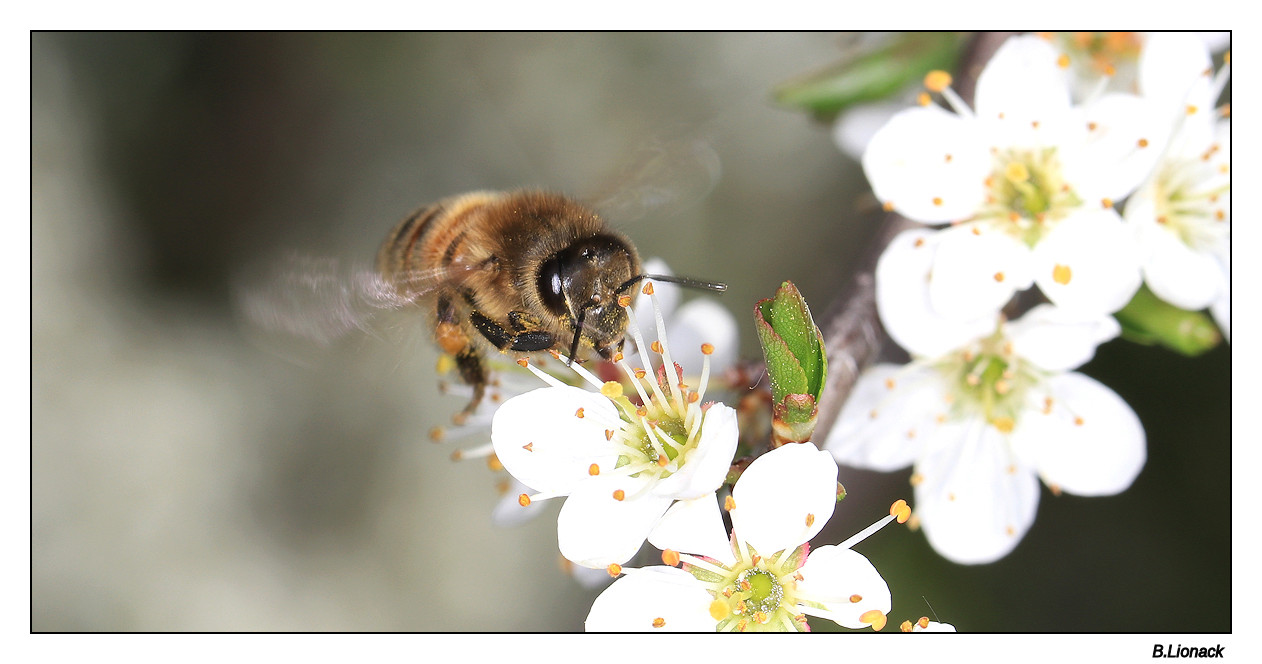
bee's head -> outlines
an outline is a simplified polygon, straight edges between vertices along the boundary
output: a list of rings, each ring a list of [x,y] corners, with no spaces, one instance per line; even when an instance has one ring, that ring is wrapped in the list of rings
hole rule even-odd
[[[538,276],[538,288],[544,306],[560,318],[569,321],[574,334],[569,355],[573,358],[582,340],[604,358],[609,359],[621,348],[628,318],[626,311],[616,302],[626,286],[639,272],[639,261],[635,251],[621,236],[602,234],[580,240],[560,251],[543,263]]]

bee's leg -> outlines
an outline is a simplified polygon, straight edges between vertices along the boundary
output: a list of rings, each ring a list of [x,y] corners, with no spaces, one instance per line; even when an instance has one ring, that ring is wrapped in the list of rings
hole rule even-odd
[[[453,417],[456,424],[462,424],[477,408],[484,397],[488,380],[485,368],[480,354],[459,322],[459,313],[453,305],[449,296],[441,295],[437,302],[437,319],[435,331],[436,338],[443,351],[454,357],[462,380],[473,389],[473,395],[468,405]]]
[[[457,424],[463,424],[476,409],[484,398],[488,381],[485,367],[481,355],[472,343],[455,355],[456,365],[463,381],[472,387],[473,393],[470,401],[464,409],[453,416],[453,421]]]
[[[511,332],[483,314],[475,310],[470,314],[470,321],[476,330],[484,336],[489,342],[502,351],[511,351],[532,352],[545,350],[553,347],[556,341],[555,337],[550,333],[542,331],[523,331]],[[514,327],[524,326],[522,322],[526,315],[520,312],[511,312],[510,317],[510,324]]]

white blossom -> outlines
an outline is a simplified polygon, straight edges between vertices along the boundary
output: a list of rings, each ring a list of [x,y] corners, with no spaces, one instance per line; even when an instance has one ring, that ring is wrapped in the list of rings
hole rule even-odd
[[[759,457],[746,469],[725,502],[734,526],[728,538],[715,494],[675,503],[650,534],[649,541],[663,550],[663,560],[682,569],[664,566],[617,570],[626,573],[596,599],[586,621],[587,631],[808,631],[807,615],[822,617],[852,629],[883,628],[892,603],[887,584],[868,560],[849,548],[896,517],[888,516],[844,543],[811,549],[807,542],[822,530],[837,502],[837,463],[810,443],[784,445]]]
[[[632,317],[629,329],[646,359],[656,354],[661,358],[656,371],[650,362],[634,368],[620,352],[615,360],[638,400],[638,405],[625,395],[622,383],[600,380],[576,363],[573,367],[597,392],[567,385],[546,374],[535,372],[550,385],[507,400],[494,415],[491,434],[495,455],[512,476],[537,493],[517,497],[522,506],[555,497],[566,497],[558,518],[558,541],[562,555],[577,564],[594,569],[624,563],[638,551],[652,527],[675,500],[686,500],[716,491],[727,475],[736,447],[738,434],[735,410],[723,404],[703,402],[710,371],[709,354],[704,354],[701,375],[695,388],[683,382],[683,374],[672,358],[660,310],[655,307],[658,341],[646,346]],[[651,283],[644,290],[652,293]]]
[[[1117,311],[1129,301],[1141,282],[1139,249],[1113,205],[1131,193],[1152,167],[1160,150],[1163,122],[1147,101],[1133,94],[1105,93],[1080,106],[1073,105],[1064,75],[1065,60],[1045,39],[1031,36],[1008,39],[978,77],[974,108],[968,108],[951,89],[943,72],[930,85],[941,90],[955,112],[929,106],[908,109],[894,116],[872,139],[863,157],[863,167],[877,198],[909,219],[928,224],[953,224],[940,231],[929,279],[922,285],[937,315],[969,320],[994,314],[1017,292],[1035,285],[1053,302],[1084,317]]]
[[[907,347],[914,360],[906,365],[878,364],[862,374],[824,445],[842,464],[888,472],[912,465],[916,514],[931,545],[945,558],[964,564],[988,563],[1009,554],[1033,523],[1039,498],[1039,479],[1054,491],[1087,496],[1112,495],[1128,488],[1146,461],[1144,429],[1130,407],[1108,387],[1072,370],[1089,360],[1098,344],[1116,336],[1121,329],[1109,315],[1086,320],[1049,305],[1037,306],[1016,322],[1006,322],[945,352],[935,345],[929,355],[915,345]]]

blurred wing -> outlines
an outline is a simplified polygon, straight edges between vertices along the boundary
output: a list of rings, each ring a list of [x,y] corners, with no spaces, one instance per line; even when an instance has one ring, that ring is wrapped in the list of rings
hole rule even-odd
[[[420,314],[420,300],[445,284],[459,280],[473,268],[458,266],[413,272],[401,279],[387,280],[377,270],[363,266],[343,265],[338,259],[291,254],[269,264],[259,276],[241,280],[234,293],[234,304],[240,319],[248,331],[261,334],[276,341],[311,344],[324,349],[348,337],[366,333],[377,337],[387,330],[390,312],[413,309]]]
[[[718,183],[721,173],[721,164],[718,155],[706,140],[694,138],[681,139],[654,139],[640,144],[631,156],[602,187],[598,187],[587,201],[610,220],[620,224],[642,218],[652,213],[671,212],[682,209],[705,198]]]

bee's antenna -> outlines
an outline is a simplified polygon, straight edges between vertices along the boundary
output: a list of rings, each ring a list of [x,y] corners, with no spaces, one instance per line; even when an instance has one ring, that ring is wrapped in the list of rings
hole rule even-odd
[[[685,287],[710,290],[721,293],[726,291],[728,286],[724,283],[705,281],[691,278],[668,275],[641,274],[633,277],[618,288],[616,293],[621,294],[633,285],[644,279],[650,279],[661,282],[674,283]]]

